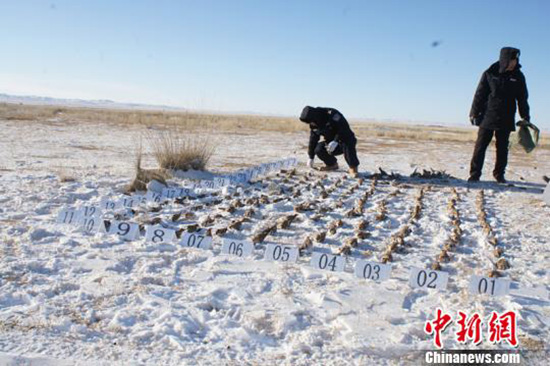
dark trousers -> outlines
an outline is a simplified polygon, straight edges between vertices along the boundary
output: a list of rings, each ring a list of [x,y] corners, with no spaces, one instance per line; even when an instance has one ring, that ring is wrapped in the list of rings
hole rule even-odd
[[[479,178],[481,175],[486,151],[494,135],[496,138],[496,163],[493,172],[493,176],[496,178],[504,176],[508,160],[508,153],[509,139],[511,131],[507,130],[491,130],[483,128],[479,128],[478,134],[470,167],[470,177]]]
[[[359,165],[359,161],[357,157],[356,146],[356,141],[348,144],[340,143],[332,154],[329,154],[327,150],[327,143],[323,141],[318,143],[315,150],[315,154],[328,166],[336,164],[337,160],[335,156],[339,155],[344,154],[345,159],[349,167],[356,167]]]

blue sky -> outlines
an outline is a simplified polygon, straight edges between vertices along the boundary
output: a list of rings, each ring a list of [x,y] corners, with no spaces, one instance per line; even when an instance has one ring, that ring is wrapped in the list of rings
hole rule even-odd
[[[298,0],[254,1],[227,0],[213,1],[12,1],[2,0],[0,4],[0,24],[3,31],[0,40],[0,93],[162,104],[197,109],[233,112],[252,112],[296,116],[305,104],[336,107],[348,117],[386,119],[451,124],[466,124],[472,97],[481,73],[496,60],[501,46],[513,46],[522,49],[521,61],[529,89],[533,123],[550,129],[550,65],[550,28],[548,24],[550,1],[425,1],[421,0],[385,1],[302,1]]]

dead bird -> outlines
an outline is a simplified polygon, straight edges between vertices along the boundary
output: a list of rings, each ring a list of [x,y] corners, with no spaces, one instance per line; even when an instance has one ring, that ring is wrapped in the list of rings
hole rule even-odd
[[[504,258],[500,258],[496,263],[496,268],[500,270],[505,270],[510,268],[511,267],[508,261]]]
[[[365,219],[358,221],[358,222],[355,227],[358,230],[364,230],[368,227],[369,223],[369,221]]]
[[[447,251],[443,250],[440,254],[438,258],[439,261],[442,262],[449,262],[451,259]]]
[[[321,243],[325,240],[327,232],[321,231],[314,234],[314,240],[317,242]]]
[[[277,224],[280,229],[285,229],[289,228],[294,219],[297,217],[297,214],[293,214],[282,217],[277,220]]]

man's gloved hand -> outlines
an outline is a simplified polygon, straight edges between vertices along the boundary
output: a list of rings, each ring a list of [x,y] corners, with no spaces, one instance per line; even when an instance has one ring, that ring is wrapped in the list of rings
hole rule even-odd
[[[327,149],[327,151],[331,154],[335,151],[338,146],[338,142],[336,141],[332,141],[328,144]]]
[[[306,164],[309,168],[313,168],[313,165],[314,159],[308,159],[307,164]]]
[[[472,125],[475,125],[475,117],[473,116],[469,116],[470,121]]]

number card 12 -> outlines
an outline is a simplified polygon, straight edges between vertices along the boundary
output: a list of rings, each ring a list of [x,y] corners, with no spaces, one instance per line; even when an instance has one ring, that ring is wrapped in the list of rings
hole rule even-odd
[[[486,294],[492,296],[503,296],[508,294],[510,289],[510,280],[473,275],[470,280],[469,285],[469,289],[470,293],[477,294]]]
[[[447,272],[426,269],[426,270],[413,267],[411,270],[409,282],[410,286],[414,288],[432,289],[441,290],[445,290],[447,286],[449,276]]]

